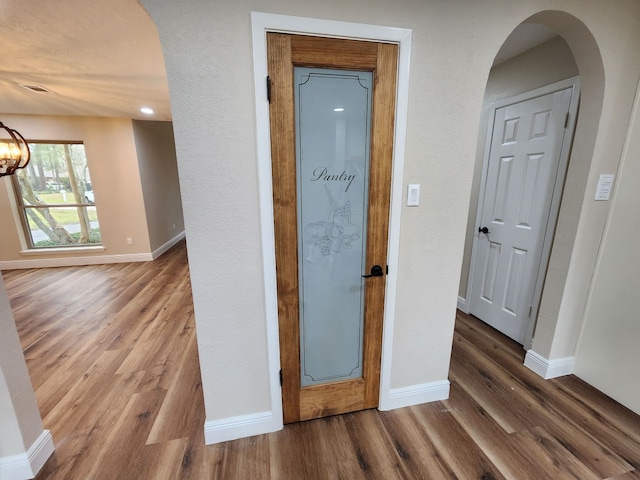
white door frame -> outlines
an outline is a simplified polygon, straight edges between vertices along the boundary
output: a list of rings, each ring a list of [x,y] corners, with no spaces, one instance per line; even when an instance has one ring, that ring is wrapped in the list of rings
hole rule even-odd
[[[283,427],[281,386],[279,380],[280,360],[276,274],[272,185],[272,174],[269,108],[266,93],[267,61],[266,32],[275,32],[341,38],[399,44],[399,50],[396,113],[395,123],[388,250],[389,273],[386,277],[382,355],[380,385],[380,409],[389,409],[391,385],[391,367],[400,234],[400,226],[408,103],[410,53],[412,30],[406,29],[252,12],[252,30],[258,172],[262,254],[269,369],[269,379],[271,403],[271,429],[276,430]]]
[[[580,78],[576,76],[515,96],[499,100],[491,104],[484,153],[482,174],[478,198],[471,257],[467,286],[466,305],[470,310],[479,236],[477,231],[480,226],[484,194],[486,183],[496,110],[511,105],[519,103],[569,88],[573,88],[569,109],[569,119],[561,148],[558,172],[555,181],[550,208],[550,214],[546,226],[541,255],[541,260],[537,271],[531,311],[524,339],[524,349],[529,350],[532,346],[532,341],[548,264],[550,256],[568,165],[577,118],[580,93]]]

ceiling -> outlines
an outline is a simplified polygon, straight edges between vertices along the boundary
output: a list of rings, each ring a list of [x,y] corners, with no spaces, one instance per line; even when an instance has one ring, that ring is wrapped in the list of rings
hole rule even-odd
[[[171,114],[165,66],[160,43],[155,25],[137,0],[59,0],[55,1],[33,0],[3,0],[0,4],[0,38],[4,39],[0,66],[0,113],[22,114],[99,116],[154,120],[171,120]],[[552,38],[556,34],[551,30],[538,24],[523,24],[514,31],[498,54],[495,64],[500,63]],[[142,106],[150,107],[156,112],[151,117],[143,114],[139,111]],[[32,85],[50,92],[36,93],[19,85]]]
[[[171,115],[165,66],[157,31],[154,24],[146,12],[136,0],[2,0],[0,4],[0,36],[3,46],[0,62],[0,113],[99,116],[154,120],[171,120]],[[36,93],[19,85],[41,86],[52,93]],[[143,115],[139,109],[144,106],[151,107],[156,113],[151,116]]]
[[[505,41],[495,58],[493,66],[498,65],[506,61],[523,53],[528,50],[537,46],[556,37],[557,33],[550,28],[544,25],[533,23],[525,23],[518,25]]]

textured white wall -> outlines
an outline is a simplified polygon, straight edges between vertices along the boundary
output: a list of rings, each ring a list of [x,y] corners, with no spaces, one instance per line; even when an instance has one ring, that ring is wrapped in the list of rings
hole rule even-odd
[[[576,374],[640,415],[640,383],[638,379],[640,325],[637,300],[640,289],[640,256],[637,252],[638,238],[638,206],[640,202],[640,119],[640,98],[637,98],[626,149],[615,187],[615,194],[593,284],[585,322],[576,357]]]
[[[24,453],[26,449],[23,441],[19,423],[16,414],[11,396],[11,392],[1,369],[0,372],[0,421],[2,425],[0,432],[0,458]]]
[[[0,280],[0,458],[23,454],[36,440],[43,431],[43,427],[32,386],[29,377],[4,283]]]
[[[478,2],[328,0],[319,4],[287,0],[208,3],[198,1],[142,0],[158,27],[167,65],[188,244],[207,419],[212,420],[269,410],[264,300],[261,271],[253,99],[250,17],[251,10],[413,29],[405,182],[422,184],[421,207],[403,209],[399,260],[398,279],[391,385],[396,388],[446,379],[447,375],[481,108],[488,75],[495,55],[510,32],[526,18],[548,8],[567,10],[571,15],[556,12],[539,15],[539,20],[551,23],[562,34],[574,52],[583,81],[583,91],[592,99],[584,104],[585,119],[579,153],[586,165],[592,164],[595,171],[617,164],[624,137],[624,127],[635,89],[630,87],[640,68],[640,59],[631,54],[640,43],[637,21],[640,6],[634,0],[623,0],[614,6],[594,0],[535,0],[517,3],[501,0]],[[608,207],[583,201],[593,193],[589,182],[586,194],[570,198],[581,212],[574,250],[580,265],[568,264],[552,278],[559,287],[562,306],[576,303],[583,308],[590,281],[589,269],[593,266]],[[558,320],[559,304],[547,309],[539,346],[549,353],[557,331],[566,325]],[[601,103],[605,103],[603,121],[613,123],[597,133]],[[603,70],[597,53],[602,53],[610,86],[602,87]],[[567,331],[582,323],[582,313],[568,319]],[[562,348],[575,347],[575,336],[568,335]]]

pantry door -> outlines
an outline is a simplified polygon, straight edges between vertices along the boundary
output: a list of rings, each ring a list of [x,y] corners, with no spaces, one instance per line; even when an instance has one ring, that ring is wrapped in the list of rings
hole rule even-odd
[[[387,247],[395,110],[398,45],[295,35],[269,33],[267,37],[273,194],[283,410],[286,423],[377,407],[379,395],[381,348],[387,264]]]

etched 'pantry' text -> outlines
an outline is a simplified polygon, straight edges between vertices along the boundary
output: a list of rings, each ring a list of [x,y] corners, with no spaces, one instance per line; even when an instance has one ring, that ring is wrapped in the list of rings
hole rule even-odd
[[[346,183],[345,191],[346,193],[357,176],[354,174],[347,174],[344,169],[340,174],[331,174],[326,167],[318,167],[312,171],[312,176],[311,181],[338,182],[342,182]]]

